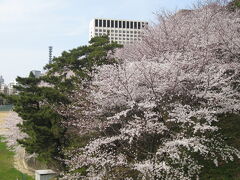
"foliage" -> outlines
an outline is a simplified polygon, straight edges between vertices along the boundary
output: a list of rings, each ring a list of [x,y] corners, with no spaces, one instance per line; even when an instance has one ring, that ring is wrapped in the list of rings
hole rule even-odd
[[[240,156],[239,150],[227,144],[216,123],[222,122],[219,115],[228,113],[239,114],[240,108],[240,84],[239,80],[240,74],[239,50],[240,45],[239,22],[239,16],[237,12],[229,12],[220,4],[215,3],[197,7],[196,9],[173,14],[163,13],[158,16],[159,24],[148,28],[144,34],[142,41],[132,46],[127,46],[122,50],[118,51],[117,56],[119,60],[117,64],[103,65],[98,67],[90,87],[91,93],[86,95],[91,107],[82,108],[86,111],[81,111],[84,117],[94,117],[94,121],[84,126],[79,126],[79,133],[85,134],[85,129],[94,130],[98,127],[102,134],[92,139],[85,147],[77,149],[66,162],[71,171],[62,179],[103,179],[107,177],[111,179],[118,179],[122,172],[122,166],[125,172],[138,172],[136,173],[126,173],[124,179],[198,179],[204,165],[203,161],[210,162],[217,166],[223,162],[231,161]],[[75,171],[87,166],[87,173],[82,174]],[[69,123],[74,125],[75,121]],[[80,97],[79,102],[83,102]]]
[[[43,160],[47,163],[51,162],[52,165],[56,161],[55,157],[61,157],[61,148],[66,145],[67,141],[64,136],[65,129],[61,127],[59,121],[62,117],[53,110],[52,109],[50,104],[45,103],[46,101],[50,102],[59,103],[66,103],[67,99],[55,89],[48,87],[42,87],[38,85],[41,83],[41,78],[36,78],[31,72],[28,78],[23,78],[19,77],[15,80],[19,83],[14,87],[18,90],[19,94],[9,97],[14,105],[14,109],[23,120],[22,124],[18,124],[21,131],[27,135],[23,138],[17,141],[25,148],[27,152],[31,154],[35,153],[38,154],[39,159]]]
[[[235,161],[227,163],[221,162],[217,168],[211,163],[205,161],[204,168],[201,174],[200,179],[204,179],[208,180],[209,179],[216,180],[221,179],[225,180],[230,179],[240,179],[240,160],[236,159]],[[223,115],[219,115],[220,120],[217,124],[217,126],[221,128],[220,131],[222,135],[223,133],[224,139],[228,145],[232,146],[238,149],[240,149],[240,130],[239,132],[240,127],[239,118],[240,120],[240,115],[232,114],[221,114]]]
[[[6,94],[2,93],[0,93],[0,105],[9,105],[10,103],[6,97]]]
[[[114,64],[116,61],[113,55],[117,48],[121,48],[123,46],[116,43],[109,43],[109,40],[107,36],[103,36],[101,37],[95,37],[91,39],[89,46],[83,46],[73,49],[68,52],[63,52],[61,57],[54,58],[53,63],[46,66],[48,72],[47,76],[44,80],[48,83],[52,85],[56,89],[61,89],[62,92],[63,90],[71,103],[67,104],[63,104],[58,106],[53,106],[58,113],[62,116],[65,117],[65,121],[60,122],[67,128],[71,138],[74,131],[78,131],[84,129],[85,132],[89,129],[85,129],[91,124],[94,125],[91,120],[95,117],[86,116],[82,112],[89,108],[94,108],[90,104],[92,105],[87,98],[90,91],[89,86],[90,86],[92,77],[98,66],[105,64]]]
[[[53,59],[53,63],[46,65],[45,69],[47,70],[46,74],[38,78],[37,78],[31,73],[27,78],[18,77],[16,80],[18,84],[15,88],[18,92],[18,95],[13,95],[7,98],[14,104],[14,109],[23,120],[22,124],[18,124],[21,131],[27,135],[18,141],[26,150],[29,154],[37,154],[39,159],[56,168],[64,168],[64,164],[61,163],[64,157],[64,153],[63,149],[67,149],[72,146],[72,142],[75,137],[70,135],[74,129],[68,126],[67,125],[68,120],[75,118],[65,113],[65,109],[72,107],[75,99],[71,98],[79,84],[82,85],[91,78],[89,74],[94,71],[95,66],[114,63],[114,59],[111,57],[114,49],[121,46],[115,43],[110,44],[107,37],[96,37],[91,40],[89,46],[82,46],[72,50],[63,52],[62,55]]]
[[[236,10],[240,9],[240,0],[232,0],[227,6],[228,10],[232,11],[236,11]]]

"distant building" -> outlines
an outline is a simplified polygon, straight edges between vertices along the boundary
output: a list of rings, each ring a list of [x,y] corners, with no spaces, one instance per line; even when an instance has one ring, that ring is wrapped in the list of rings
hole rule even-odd
[[[0,93],[4,93],[5,89],[5,85],[3,83],[0,87]]]
[[[14,85],[16,85],[16,83],[9,83],[8,85],[4,84],[0,87],[0,93],[6,94],[7,95],[16,94],[17,92],[15,88],[14,89]]]
[[[30,72],[34,74],[33,75],[37,78],[38,78],[42,75],[41,71],[37,70],[33,70]]]
[[[116,42],[120,44],[130,44],[137,41],[141,40],[143,29],[147,24],[148,26],[148,22],[142,21],[123,20],[103,19],[94,19],[90,22],[89,29],[89,39],[90,39],[96,36],[108,35],[109,37],[110,42]]]
[[[9,83],[8,88],[8,94],[16,94],[16,89],[13,87],[17,84],[15,83]]]
[[[2,76],[0,76],[0,89],[1,87],[4,83],[4,80]]]

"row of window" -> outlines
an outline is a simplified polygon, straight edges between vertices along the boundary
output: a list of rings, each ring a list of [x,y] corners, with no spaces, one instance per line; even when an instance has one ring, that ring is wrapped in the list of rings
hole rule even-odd
[[[111,36],[117,36],[130,37],[140,37],[140,35],[136,35],[135,33],[135,35],[123,34],[108,34]],[[99,36],[106,35],[106,33],[95,33],[95,36]]]
[[[135,42],[132,41],[117,41],[118,42],[116,43],[123,44],[131,44]],[[109,41],[112,42],[116,42],[116,41]]]
[[[144,27],[144,26],[148,24],[146,21],[146,23],[142,22],[125,21],[115,20],[109,20],[95,19],[95,27],[103,27],[120,28],[125,28],[136,29],[140,29]]]
[[[114,32],[116,33],[120,32],[118,33],[130,33],[133,34],[131,33],[139,34],[142,32],[138,31],[132,31],[118,30],[113,30],[109,31],[111,30],[101,29],[95,29],[95,32],[106,32],[111,33],[109,32],[114,33]]]
[[[110,40],[125,40],[130,41],[128,40],[132,41],[136,41],[141,39],[133,38],[110,38]]]

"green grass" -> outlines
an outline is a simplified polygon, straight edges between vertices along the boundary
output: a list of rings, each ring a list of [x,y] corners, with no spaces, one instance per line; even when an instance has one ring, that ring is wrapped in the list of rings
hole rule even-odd
[[[34,180],[33,178],[24,174],[20,172],[16,169],[13,166],[13,161],[14,153],[8,150],[5,143],[3,142],[3,138],[0,137],[0,180],[17,180],[18,177],[18,180]]]

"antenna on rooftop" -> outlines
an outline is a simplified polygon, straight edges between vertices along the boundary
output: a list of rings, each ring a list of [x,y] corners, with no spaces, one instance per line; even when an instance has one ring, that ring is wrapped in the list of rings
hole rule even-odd
[[[51,46],[49,46],[49,64],[53,63],[52,62],[52,53],[53,47]]]

